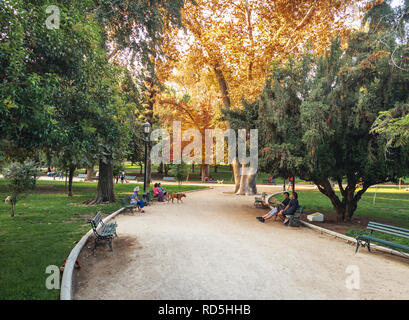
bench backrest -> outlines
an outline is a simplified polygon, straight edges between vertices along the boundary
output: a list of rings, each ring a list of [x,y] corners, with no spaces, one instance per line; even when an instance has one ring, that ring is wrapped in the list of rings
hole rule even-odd
[[[398,236],[409,239],[409,229],[382,224],[374,222],[369,222],[367,228],[368,230],[381,232],[386,233],[393,235]]]
[[[87,176],[87,174],[78,174],[78,178],[86,178]]]
[[[102,214],[99,210],[99,212],[97,212],[96,216],[91,220],[90,220],[94,230],[96,230],[97,229],[99,224],[102,220]]]
[[[163,180],[166,181],[173,181],[176,179],[173,177],[163,177]]]
[[[135,180],[136,178],[136,176],[125,176],[125,179],[128,180]]]
[[[302,215],[305,208],[304,206],[299,206],[298,209],[300,213],[299,215],[301,218],[301,214]]]

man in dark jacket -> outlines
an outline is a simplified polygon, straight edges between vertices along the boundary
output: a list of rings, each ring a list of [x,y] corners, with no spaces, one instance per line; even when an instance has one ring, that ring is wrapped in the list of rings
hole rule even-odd
[[[294,215],[298,208],[299,207],[298,196],[296,192],[293,192],[290,197],[291,200],[284,210],[280,211],[278,214],[279,217],[283,220],[284,220],[284,224],[288,223],[289,219],[285,216],[290,215]]]

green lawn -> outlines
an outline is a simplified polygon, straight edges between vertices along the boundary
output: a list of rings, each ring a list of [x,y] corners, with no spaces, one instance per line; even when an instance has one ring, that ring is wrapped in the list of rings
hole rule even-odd
[[[409,192],[403,190],[399,191],[397,187],[386,187],[384,188],[371,188],[367,191],[359,202],[355,217],[363,216],[371,218],[377,218],[385,220],[385,223],[409,229]],[[328,198],[323,195],[318,191],[298,191],[300,204],[306,207],[308,211],[318,211],[324,213],[329,213],[333,212],[333,208]],[[409,246],[409,239],[405,239],[382,233],[375,232],[374,235],[381,238],[404,244]],[[345,234],[355,237],[358,234],[369,232],[364,229],[359,231],[350,229]],[[373,202],[375,192],[376,190],[376,199],[375,206]]]
[[[54,265],[61,266],[64,260],[76,243],[90,228],[87,220],[99,210],[106,214],[111,213],[120,208],[121,204],[116,204],[92,206],[82,206],[82,202],[91,198],[95,195],[96,183],[73,182],[74,197],[68,198],[66,194],[63,182],[53,181],[38,181],[38,187],[33,193],[29,194],[17,204],[17,212],[14,218],[10,217],[10,206],[4,203],[7,193],[4,179],[0,181],[0,300],[7,299],[59,299],[59,290],[46,290],[45,283],[46,276],[45,270],[48,265]],[[115,186],[116,197],[121,197],[130,195],[135,185],[119,184]],[[181,185],[181,191],[203,188],[196,186],[187,186]],[[164,187],[170,191],[179,191],[178,185]]]

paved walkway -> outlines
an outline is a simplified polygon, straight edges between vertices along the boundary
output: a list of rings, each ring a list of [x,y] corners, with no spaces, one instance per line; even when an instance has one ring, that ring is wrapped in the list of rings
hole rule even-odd
[[[104,281],[97,272],[85,274],[85,283],[76,292],[75,299],[409,299],[409,261],[389,255],[378,253],[368,254],[365,249],[354,255],[354,248],[344,242],[318,233],[307,228],[288,228],[277,222],[262,224],[254,218],[266,211],[253,208],[253,198],[228,194],[232,187],[224,187],[211,190],[189,193],[183,204],[158,204],[147,208],[145,214],[132,216],[126,215],[117,218],[119,237],[135,237],[139,246],[129,251],[127,261],[109,270],[109,281]],[[350,290],[346,288],[347,266],[357,266],[360,274],[360,290]]]

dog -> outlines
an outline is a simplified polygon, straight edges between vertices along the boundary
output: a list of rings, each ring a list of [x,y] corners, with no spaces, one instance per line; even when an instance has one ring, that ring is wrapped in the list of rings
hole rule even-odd
[[[4,202],[7,204],[11,203],[11,196],[8,196],[5,200]]]
[[[223,184],[224,182],[224,180],[217,180],[218,185],[219,184]]]
[[[174,203],[174,199],[178,200],[177,201],[178,204],[179,202],[179,201],[183,203],[182,198],[185,197],[186,199],[186,194],[182,193],[176,193],[178,194],[173,193],[171,194],[170,195],[167,200],[169,202],[171,199],[173,204]]]

